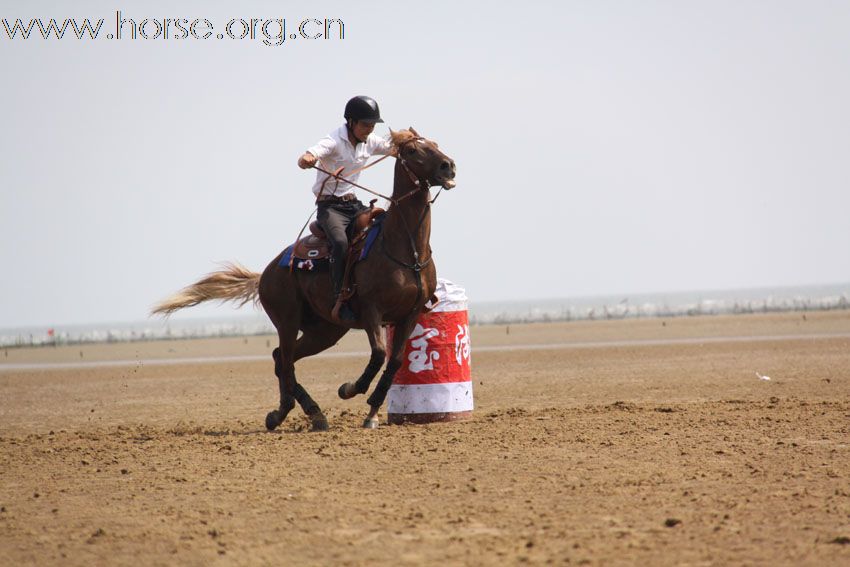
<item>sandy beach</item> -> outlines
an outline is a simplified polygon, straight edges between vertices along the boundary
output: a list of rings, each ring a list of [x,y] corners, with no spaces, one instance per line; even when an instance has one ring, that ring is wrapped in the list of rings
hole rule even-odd
[[[367,361],[365,334],[353,331],[326,355],[302,361],[296,367],[297,377],[330,418],[329,432],[310,434],[305,416],[296,409],[275,433],[266,432],[262,421],[278,400],[270,353],[277,340],[270,336],[0,350],[0,562],[7,564],[223,565],[294,564],[390,565],[434,563],[461,564],[845,565],[850,563],[850,311],[819,312],[472,327],[474,411],[471,421],[360,429],[367,407],[363,396],[344,402],[335,395],[338,385],[357,376]]]

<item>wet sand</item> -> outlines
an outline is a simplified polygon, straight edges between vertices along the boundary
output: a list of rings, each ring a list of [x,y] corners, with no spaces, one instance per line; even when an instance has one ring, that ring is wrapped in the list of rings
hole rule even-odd
[[[471,421],[423,426],[383,426],[372,432],[359,428],[366,411],[365,397],[339,401],[335,388],[361,372],[368,344],[363,333],[351,333],[327,356],[298,362],[299,379],[329,416],[331,431],[310,434],[305,416],[296,410],[274,434],[263,430],[264,415],[277,404],[277,390],[270,355],[274,337],[257,337],[0,350],[0,558],[12,564],[414,564],[437,562],[456,564],[728,564],[841,565],[850,563],[850,311],[472,327],[475,410]]]

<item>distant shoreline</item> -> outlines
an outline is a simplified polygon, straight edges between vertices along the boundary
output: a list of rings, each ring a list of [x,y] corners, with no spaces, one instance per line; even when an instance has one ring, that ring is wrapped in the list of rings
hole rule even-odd
[[[631,306],[624,302],[596,307],[577,308],[573,307],[546,310],[538,307],[512,312],[506,310],[479,314],[472,308],[469,318],[470,326],[481,326],[541,323],[559,323],[577,321],[597,321],[635,319],[665,319],[706,316],[739,315],[841,311],[850,309],[850,301],[846,295],[812,300],[777,301],[766,299],[760,301],[734,302],[730,305],[721,301],[713,300],[673,307],[651,305]],[[160,329],[147,328],[139,330],[132,325],[127,325],[123,328],[97,329],[76,332],[70,331],[55,332],[51,335],[19,334],[0,335],[0,348],[7,349],[49,347],[111,343],[122,343],[264,336],[276,333],[271,323],[221,321],[209,322],[182,322],[173,329],[169,324]]]
[[[476,314],[470,317],[471,324],[498,324],[548,322],[562,322],[586,320],[615,320],[635,318],[671,318],[700,316],[761,314],[776,313],[830,311],[850,309],[850,301],[846,295],[826,300],[808,301],[774,302],[768,300],[743,302],[734,302],[731,306],[718,301],[706,301],[691,305],[685,305],[673,307],[652,305],[648,306],[632,306],[620,303],[612,306],[603,305],[598,308],[592,307],[582,311],[568,308],[559,312],[545,311],[532,312],[528,315],[522,315],[503,313],[480,318]]]

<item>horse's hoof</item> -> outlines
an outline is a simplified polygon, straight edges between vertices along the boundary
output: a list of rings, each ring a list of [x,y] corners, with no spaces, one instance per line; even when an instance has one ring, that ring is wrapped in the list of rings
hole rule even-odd
[[[321,415],[310,419],[312,422],[311,432],[323,432],[329,430],[329,425],[324,415]]]
[[[350,383],[344,383],[339,387],[338,391],[338,395],[341,399],[345,400],[353,398],[357,394],[352,386],[349,390]]]
[[[265,423],[267,430],[272,431],[278,427],[282,423],[283,419],[279,410],[273,410],[267,414],[266,418]]]
[[[379,420],[376,416],[372,418],[368,418],[364,421],[363,426],[364,429],[377,429],[379,426]]]

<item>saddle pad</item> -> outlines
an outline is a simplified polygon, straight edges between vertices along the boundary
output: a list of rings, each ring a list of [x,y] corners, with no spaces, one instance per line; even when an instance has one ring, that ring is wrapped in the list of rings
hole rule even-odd
[[[289,245],[284,251],[279,262],[279,266],[288,268],[291,260],[292,256],[293,245]]]
[[[374,218],[368,232],[360,255],[358,261],[365,259],[368,255],[374,243],[382,230],[382,224],[387,213],[383,213]]]

